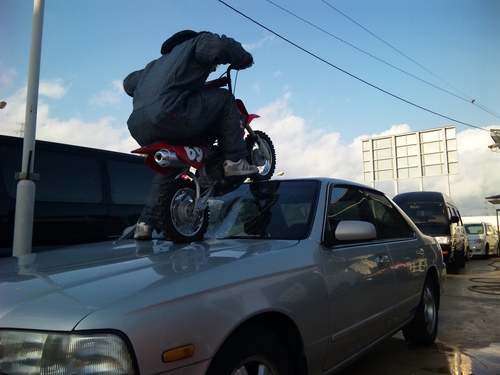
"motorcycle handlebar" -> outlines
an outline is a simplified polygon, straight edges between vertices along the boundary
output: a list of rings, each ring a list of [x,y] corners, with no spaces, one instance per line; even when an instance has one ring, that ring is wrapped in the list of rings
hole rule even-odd
[[[233,67],[233,65],[229,65],[224,76],[214,80],[208,81],[204,84],[204,89],[208,89],[219,88],[227,85],[230,92],[232,92],[231,70],[240,70]],[[253,61],[252,63],[249,67],[253,65]]]

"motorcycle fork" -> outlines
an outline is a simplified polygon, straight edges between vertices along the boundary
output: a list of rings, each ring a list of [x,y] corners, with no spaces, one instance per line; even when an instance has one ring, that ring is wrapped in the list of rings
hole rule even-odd
[[[196,194],[193,211],[193,215],[196,216],[205,210],[208,204],[208,199],[212,192],[214,187],[215,182],[211,185],[201,194],[201,187],[199,182],[196,176],[190,171],[183,171],[176,176],[176,179],[181,178],[185,175],[192,179],[195,185],[195,194]]]
[[[271,156],[268,149],[265,146],[261,140],[261,139],[253,130],[248,122],[245,124],[245,128],[248,132],[251,137],[256,140],[257,144],[259,147],[259,151],[261,152],[265,159],[271,159]]]

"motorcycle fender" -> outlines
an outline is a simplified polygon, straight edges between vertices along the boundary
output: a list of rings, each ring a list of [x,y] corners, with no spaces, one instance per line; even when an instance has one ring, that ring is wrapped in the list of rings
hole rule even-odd
[[[248,124],[250,124],[251,123],[253,119],[258,118],[260,118],[260,116],[256,114],[249,114],[248,117]]]
[[[146,155],[145,164],[151,169],[159,173],[167,175],[172,172],[173,168],[167,167],[160,167],[156,162],[154,156],[157,151],[164,149],[174,150],[178,159],[187,164],[197,169],[201,167],[205,153],[206,148],[202,146],[175,146],[162,142],[158,142],[151,145],[133,150],[130,152],[145,155]]]
[[[163,167],[159,166],[154,157],[154,153],[149,153],[151,154],[148,154],[144,162],[147,167],[158,173],[166,175],[169,175],[175,169],[168,167]]]
[[[141,147],[130,152],[133,153],[145,155],[153,154],[162,149],[166,148],[168,148],[166,149],[174,147],[166,143],[160,142],[149,145],[150,146]]]
[[[249,125],[255,118],[259,118],[260,116],[256,114],[249,114],[244,104],[241,99],[236,99],[236,103],[238,108],[239,113],[240,113],[247,117],[248,119],[247,121]]]
[[[177,155],[178,159],[188,164],[197,169],[201,167],[205,154],[206,148],[202,146],[175,146],[174,149]]]

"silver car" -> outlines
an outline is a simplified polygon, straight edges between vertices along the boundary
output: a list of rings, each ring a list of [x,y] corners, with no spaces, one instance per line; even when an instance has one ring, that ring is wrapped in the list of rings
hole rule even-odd
[[[499,238],[494,227],[491,224],[484,222],[476,223],[465,224],[470,251],[472,256],[484,256],[488,257],[491,255],[499,255],[500,248],[499,247]]]
[[[422,234],[406,215],[385,195],[371,188],[341,180],[320,178],[273,181],[245,184],[233,192],[210,200],[210,227],[203,242],[175,245],[161,238],[142,242],[124,238],[115,241],[42,252],[0,260],[0,374],[56,373],[61,374],[185,374],[196,375],[265,374],[282,375],[331,373],[337,371],[382,340],[402,329],[407,342],[419,345],[429,345],[436,339],[440,298],[446,277],[441,249],[435,239]]]

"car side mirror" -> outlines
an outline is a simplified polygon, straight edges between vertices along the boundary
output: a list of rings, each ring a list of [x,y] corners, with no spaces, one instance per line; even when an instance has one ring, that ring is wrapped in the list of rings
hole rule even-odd
[[[458,224],[459,222],[459,217],[454,215],[455,216],[451,216],[450,219],[450,223],[453,223]]]
[[[324,241],[322,245],[326,247],[330,247],[339,242],[337,241],[357,241],[375,239],[377,235],[375,226],[371,222],[359,221],[345,220],[340,222],[339,222],[335,229],[334,233],[327,231]]]
[[[377,238],[376,228],[372,223],[363,221],[356,221],[346,220],[340,222],[337,227],[335,231],[335,238],[340,241],[366,240],[373,239]]]

